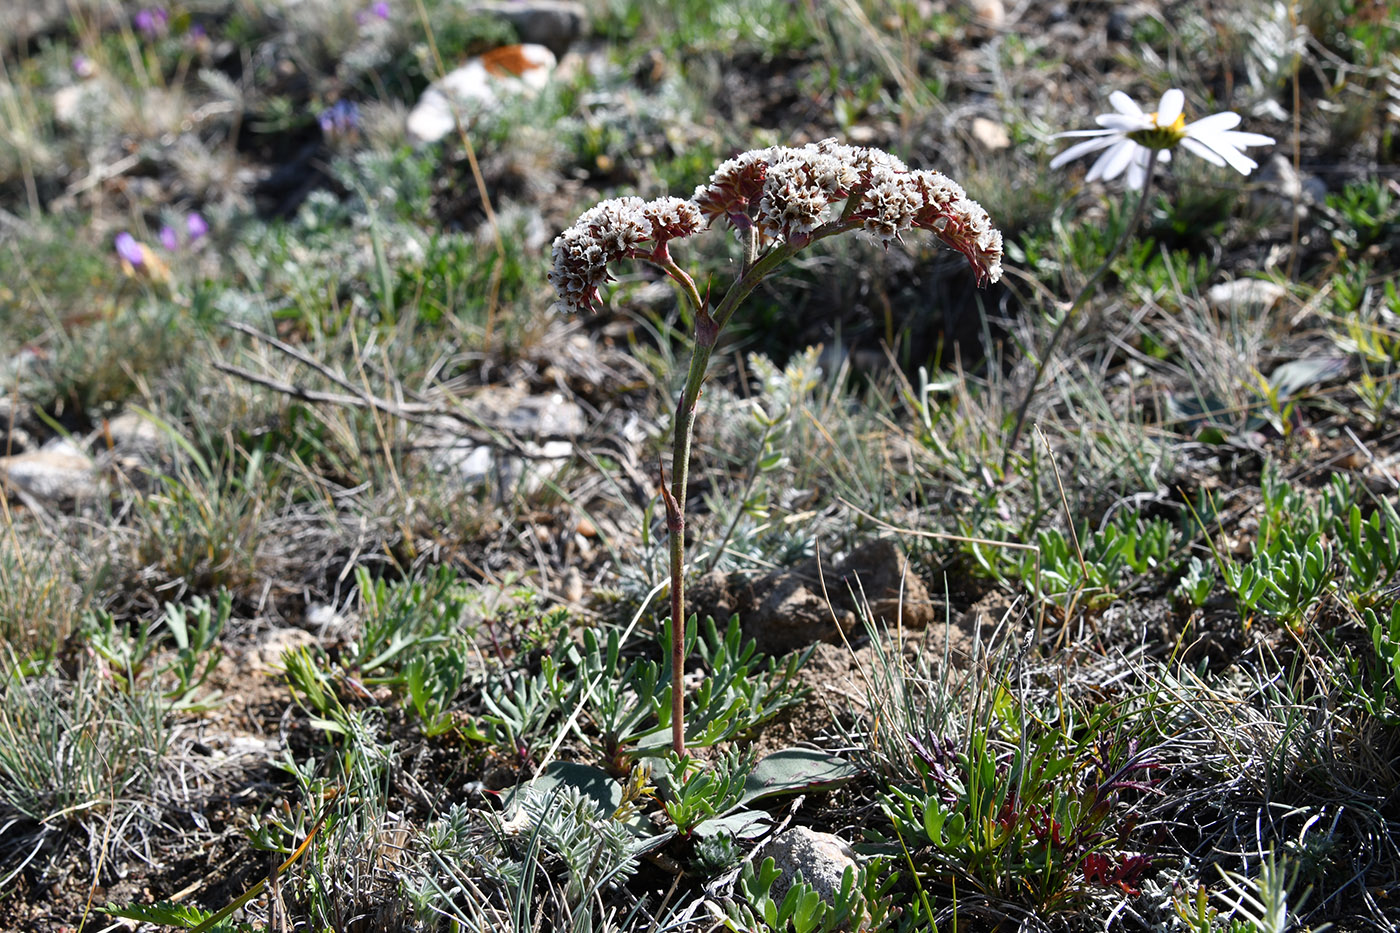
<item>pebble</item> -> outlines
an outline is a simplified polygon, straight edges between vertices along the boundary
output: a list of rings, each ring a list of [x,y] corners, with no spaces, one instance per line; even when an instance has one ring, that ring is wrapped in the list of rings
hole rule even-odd
[[[67,440],[58,439],[35,451],[0,458],[0,486],[8,486],[46,503],[66,503],[97,496],[101,489],[94,462],[81,448]]]
[[[556,55],[543,45],[525,44],[502,47],[472,58],[429,86],[407,117],[405,129],[411,142],[421,145],[436,142],[455,130],[459,119],[468,126],[475,115],[495,109],[503,93],[533,93],[545,87],[557,63]]]
[[[804,827],[792,827],[762,846],[756,856],[757,861],[771,856],[782,875],[775,881],[772,895],[777,901],[785,896],[795,875],[800,872],[804,881],[828,900],[840,889],[844,872],[848,868],[853,870],[858,867],[854,852],[848,842],[833,834],[814,831]]]

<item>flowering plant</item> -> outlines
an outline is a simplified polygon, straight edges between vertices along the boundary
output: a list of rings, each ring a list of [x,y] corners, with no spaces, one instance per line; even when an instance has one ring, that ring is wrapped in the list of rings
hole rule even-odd
[[[1249,174],[1258,164],[1243,154],[1244,148],[1274,144],[1274,138],[1235,130],[1242,118],[1230,111],[1214,114],[1187,124],[1184,115],[1184,93],[1174,87],[1161,96],[1156,113],[1146,113],[1122,91],[1114,91],[1109,97],[1115,113],[1101,114],[1095,119],[1102,129],[1063,132],[1051,138],[1089,137],[1058,154],[1050,164],[1052,170],[1089,153],[1105,149],[1089,171],[1085,181],[1113,180],[1126,170],[1128,188],[1142,191],[1148,183],[1153,152],[1161,162],[1170,162],[1172,148],[1179,146],[1217,166],[1230,165],[1242,174]]]
[[[1172,150],[1179,147],[1218,166],[1228,165],[1247,176],[1258,164],[1242,152],[1247,148],[1274,144],[1273,137],[1235,130],[1242,118],[1235,112],[1225,111],[1187,123],[1184,114],[1185,94],[1175,87],[1162,94],[1156,111],[1148,114],[1125,93],[1115,90],[1108,99],[1115,112],[1097,115],[1096,121],[1101,129],[1072,131],[1056,134],[1050,138],[1084,138],[1057,155],[1049,165],[1054,170],[1082,156],[1103,150],[1086,175],[1085,181],[1112,181],[1126,172],[1126,188],[1139,192],[1136,208],[1122,235],[1100,266],[1083,285],[1053,333],[1039,361],[1029,387],[1015,415],[1012,431],[1004,452],[1003,471],[1007,466],[1022,431],[1026,414],[1046,368],[1070,319],[1091,293],[1138,227],[1146,204],[1156,162],[1170,162]]]
[[[550,279],[565,310],[588,311],[598,300],[600,287],[610,279],[608,265],[627,258],[652,262],[676,282],[695,311],[694,351],[675,415],[671,483],[668,490],[662,471],[661,490],[667,513],[671,579],[671,717],[674,752],[684,757],[683,701],[680,689],[685,625],[683,620],[685,499],[696,403],[718,336],[741,303],[765,277],[808,245],[843,232],[860,231],[887,247],[911,229],[926,229],[966,257],[980,285],[1000,279],[1003,238],[983,209],[952,180],[935,171],[911,170],[895,157],[879,149],[849,146],[830,139],[800,147],[775,147],[749,151],[721,164],[707,183],[698,187],[690,199],[665,197],[649,201],[633,197],[606,200],[585,212],[554,241]],[[691,236],[716,223],[728,224],[744,245],[744,258],[739,274],[713,308],[671,256],[670,242]]]

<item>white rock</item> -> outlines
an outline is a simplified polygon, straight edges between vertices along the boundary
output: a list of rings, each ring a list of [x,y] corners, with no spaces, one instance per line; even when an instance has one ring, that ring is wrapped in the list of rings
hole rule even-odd
[[[818,832],[802,827],[793,827],[766,843],[755,856],[757,860],[772,856],[782,876],[775,881],[773,895],[780,898],[785,895],[796,874],[800,872],[804,881],[827,899],[841,887],[842,877],[847,868],[858,868],[854,852],[846,841],[833,834]]]
[[[244,658],[244,663],[248,669],[258,672],[277,672],[284,669],[283,658],[287,652],[304,648],[309,649],[317,644],[316,636],[300,628],[280,628],[271,630],[262,635],[256,644]]]
[[[987,149],[993,151],[1009,148],[1011,144],[1010,136],[1003,125],[993,120],[980,116],[974,118],[971,125],[972,136]]]
[[[1278,283],[1260,279],[1236,279],[1210,287],[1206,296],[1209,304],[1219,310],[1268,310],[1287,295],[1287,289]]]
[[[483,484],[491,477],[495,460],[490,446],[453,445],[442,449],[433,460],[440,470],[454,474],[467,488]]]
[[[166,438],[161,428],[151,419],[132,411],[124,411],[117,416],[107,420],[105,427],[105,433],[110,439],[113,446],[117,448],[147,449],[160,447]]]
[[[476,115],[494,108],[503,94],[532,94],[545,87],[557,63],[554,53],[542,45],[523,44],[503,47],[473,58],[429,86],[406,119],[406,131],[412,143],[426,144],[438,141],[453,131],[460,121],[468,125]]]
[[[988,26],[997,27],[1001,26],[1005,20],[1005,8],[1002,0],[969,0],[969,8],[981,23]]]
[[[52,503],[68,502],[96,496],[101,490],[93,460],[77,446],[68,441],[59,439],[36,451],[0,458],[0,486],[8,486],[41,500]]]
[[[350,624],[333,606],[321,603],[311,603],[306,608],[305,618],[308,625],[318,628],[323,636],[329,631],[342,629]]]

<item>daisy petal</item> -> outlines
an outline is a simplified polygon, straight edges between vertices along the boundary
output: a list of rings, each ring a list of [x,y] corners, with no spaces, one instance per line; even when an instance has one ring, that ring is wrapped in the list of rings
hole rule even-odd
[[[1119,131],[1109,129],[1103,129],[1099,130],[1091,130],[1069,131],[1054,134],[1048,138],[1052,139],[1113,135]]]
[[[1096,177],[1106,181],[1110,181],[1118,177],[1133,159],[1136,151],[1140,148],[1137,143],[1124,139],[1104,154],[1095,164],[1086,180],[1091,181]]]
[[[1159,126],[1169,126],[1181,115],[1184,104],[1184,93],[1179,89],[1173,88],[1165,91],[1160,100],[1157,111],[1157,122]]]
[[[1197,137],[1196,142],[1208,148],[1242,174],[1248,174],[1258,165],[1255,161],[1249,158],[1231,145],[1219,135],[1212,135],[1202,139]]]
[[[1126,179],[1128,187],[1133,190],[1141,191],[1145,187],[1147,162],[1147,149],[1142,149],[1141,158],[1134,158],[1128,168]]]
[[[1055,169],[1086,154],[1108,147],[1120,141],[1118,136],[1106,136],[1087,140],[1076,144],[1062,152],[1051,161],[1050,168]]]
[[[1236,148],[1245,148],[1253,146],[1259,146],[1274,145],[1275,139],[1261,134],[1238,131],[1227,131],[1219,134],[1221,138]]]
[[[1126,94],[1121,91],[1115,91],[1109,96],[1110,103],[1119,114],[1142,117],[1144,114],[1140,107]]]
[[[1115,114],[1105,114],[1097,116],[1096,121],[1102,126],[1117,132],[1131,132],[1136,130],[1147,129],[1151,127],[1151,123],[1146,117],[1137,117]]]
[[[1226,165],[1225,160],[1214,151],[1197,140],[1189,137],[1181,139],[1180,145],[1188,151],[1209,162],[1218,166]]]
[[[1239,124],[1241,117],[1236,112],[1222,112],[1205,117],[1188,124],[1185,129],[1188,134],[1203,132],[1213,132],[1229,130]]]

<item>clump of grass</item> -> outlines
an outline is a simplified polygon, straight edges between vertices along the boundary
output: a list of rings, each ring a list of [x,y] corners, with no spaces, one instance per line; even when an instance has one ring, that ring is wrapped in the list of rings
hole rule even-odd
[[[50,657],[74,629],[83,612],[88,595],[74,577],[67,550],[62,547],[40,550],[30,541],[44,532],[20,521],[1,500],[0,507],[6,526],[0,532],[0,642],[25,659]]]
[[[98,852],[105,846],[123,849],[136,843],[153,817],[150,804],[169,749],[170,735],[160,695],[153,689],[121,690],[100,665],[79,658],[76,675],[68,678],[56,666],[26,664],[7,651],[0,677],[0,824],[9,828],[1,855],[7,880],[47,853],[73,830],[85,833]]]

